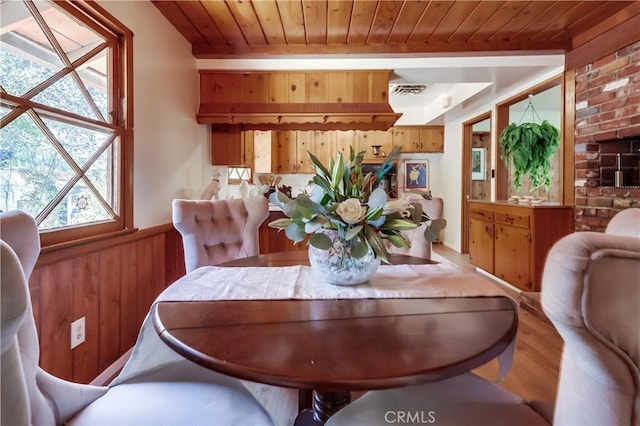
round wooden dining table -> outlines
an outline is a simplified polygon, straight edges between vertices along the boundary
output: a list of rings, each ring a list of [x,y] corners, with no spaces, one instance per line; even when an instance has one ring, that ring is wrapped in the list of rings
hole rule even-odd
[[[331,415],[350,402],[352,392],[408,386],[443,379],[467,372],[493,359],[505,350],[515,338],[518,324],[517,307],[513,300],[506,296],[486,297],[327,299],[226,300],[159,302],[151,309],[154,325],[162,341],[185,358],[218,372],[242,379],[307,391],[313,391],[311,408],[301,411],[296,419],[295,425],[322,425]],[[223,266],[258,267],[278,267],[307,264],[306,251],[292,251],[249,257],[228,262]],[[392,264],[421,264],[436,263],[424,259],[401,255],[391,255]]]

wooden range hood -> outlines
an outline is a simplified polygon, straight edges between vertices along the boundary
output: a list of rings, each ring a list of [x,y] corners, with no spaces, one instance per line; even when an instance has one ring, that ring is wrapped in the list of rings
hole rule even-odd
[[[394,112],[388,102],[388,82],[390,71],[251,72],[227,72],[200,70],[200,107],[196,117],[199,124],[241,125],[243,130],[388,130],[402,114]]]

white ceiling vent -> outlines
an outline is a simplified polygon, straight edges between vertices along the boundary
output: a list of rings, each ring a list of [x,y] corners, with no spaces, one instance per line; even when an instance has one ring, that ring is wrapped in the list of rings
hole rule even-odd
[[[396,95],[415,95],[423,92],[427,87],[427,85],[404,85],[401,84],[397,85],[392,85],[391,90],[391,94]]]

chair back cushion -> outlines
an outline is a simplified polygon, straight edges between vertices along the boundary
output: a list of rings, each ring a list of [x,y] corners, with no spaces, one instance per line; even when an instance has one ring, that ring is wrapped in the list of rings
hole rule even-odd
[[[553,424],[640,424],[640,334],[638,330],[640,319],[640,238],[593,232],[577,232],[561,239],[552,248],[546,260],[543,276],[542,297],[543,309],[565,341]],[[628,225],[638,227],[638,223]]]
[[[84,385],[65,381],[47,373],[39,367],[39,343],[29,294],[28,281],[40,251],[39,233],[34,218],[18,210],[0,213],[0,225],[2,244],[1,294],[2,300],[2,365],[0,370],[2,375],[2,424],[63,424],[76,412],[106,393],[107,388]],[[29,419],[23,423],[20,419]]]
[[[29,301],[23,274],[19,259],[15,253],[4,241],[0,241],[1,307],[0,313],[1,321],[0,337],[1,341],[1,362],[0,369],[1,397],[0,424],[7,425],[24,425],[31,424],[30,404],[26,380],[22,365],[17,334],[26,314]]]
[[[612,235],[631,236],[638,237],[640,238],[640,208],[630,208],[618,212],[610,221],[606,228],[605,233]]]
[[[182,200],[178,199],[173,201],[173,224],[182,236],[185,258],[186,271],[190,272],[201,266],[213,265],[244,257],[259,255],[259,227],[269,215],[267,198],[261,196],[244,199],[220,200],[213,201],[205,200]]]

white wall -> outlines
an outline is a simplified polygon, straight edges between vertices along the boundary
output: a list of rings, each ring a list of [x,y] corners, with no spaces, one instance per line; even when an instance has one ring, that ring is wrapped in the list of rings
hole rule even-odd
[[[441,173],[438,177],[431,176],[433,184],[431,189],[434,196],[438,196],[444,199],[443,217],[448,221],[443,234],[443,244],[457,251],[461,251],[461,245],[462,225],[461,221],[462,209],[462,192],[461,171],[463,132],[463,123],[488,111],[492,111],[492,124],[491,135],[492,153],[497,153],[496,114],[495,105],[506,99],[559,74],[563,68],[559,68],[540,75],[524,85],[510,88],[502,93],[497,94],[494,100],[489,103],[465,112],[462,116],[445,123],[445,149],[438,167],[431,167],[431,173]],[[491,160],[491,168],[495,170],[498,159],[494,156]],[[492,177],[492,193],[495,193],[495,181]]]
[[[134,227],[145,228],[171,222],[171,203],[173,199],[193,194],[198,196],[210,178],[207,126],[197,124],[195,118],[199,100],[199,79],[195,59],[191,54],[191,46],[149,1],[112,1],[100,0],[99,4],[129,28],[134,34],[134,77]]]

